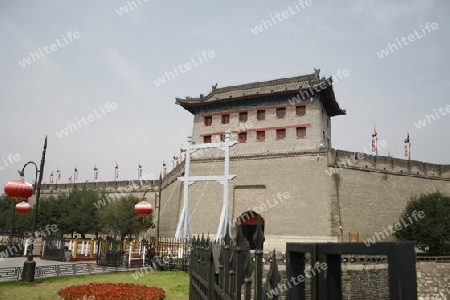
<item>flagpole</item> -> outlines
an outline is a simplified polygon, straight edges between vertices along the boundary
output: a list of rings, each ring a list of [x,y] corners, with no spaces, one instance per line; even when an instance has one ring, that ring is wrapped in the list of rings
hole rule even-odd
[[[95,164],[94,167],[94,182],[96,182],[98,177],[98,170]]]
[[[407,136],[405,140],[404,139],[405,147],[405,156],[408,156],[408,160],[411,160],[410,145],[411,147],[410,138],[409,132],[407,132]],[[406,150],[407,152],[408,155],[406,155]]]
[[[411,143],[408,143],[408,148],[409,160],[411,160],[411,150],[410,152]]]
[[[378,146],[377,142],[378,140],[375,124],[374,125],[372,137],[372,152],[375,152],[376,156],[378,156]]]

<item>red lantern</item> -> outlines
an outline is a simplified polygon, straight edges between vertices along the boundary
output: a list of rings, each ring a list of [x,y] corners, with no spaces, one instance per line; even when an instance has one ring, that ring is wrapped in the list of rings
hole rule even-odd
[[[21,202],[15,205],[15,211],[19,213],[27,213],[31,211],[32,210],[32,206],[28,203],[24,201]]]
[[[27,199],[33,195],[34,191],[34,190],[33,186],[29,183],[22,179],[18,180],[12,180],[7,183],[4,188],[4,191],[7,196],[17,201],[21,201]]]
[[[145,201],[142,201],[135,205],[134,210],[137,214],[143,217],[144,217],[152,213],[153,212],[153,208],[151,204]]]

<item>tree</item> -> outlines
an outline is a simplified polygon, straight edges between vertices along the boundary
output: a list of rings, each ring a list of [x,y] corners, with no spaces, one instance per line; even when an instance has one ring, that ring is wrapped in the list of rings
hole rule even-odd
[[[142,200],[134,196],[126,196],[109,203],[100,209],[99,214],[99,222],[102,227],[102,233],[111,234],[122,239],[133,236],[137,238],[140,232],[149,228],[152,226],[152,219],[151,215],[147,216],[143,218],[137,215],[134,211],[134,206]]]
[[[395,232],[397,239],[402,240],[412,240],[416,241],[418,246],[423,247],[428,247],[428,254],[445,254],[448,250],[450,239],[450,197],[444,195],[439,192],[434,193],[423,194],[419,197],[412,197],[408,203],[399,221],[400,224],[406,224],[407,226],[403,225],[401,229]],[[418,217],[417,216],[419,212],[423,212]]]
[[[16,204],[20,202],[12,199],[7,196],[8,195],[3,194],[0,198],[0,233],[10,232],[13,213],[14,208]],[[27,232],[31,231],[32,220],[34,215],[34,210],[26,214],[21,214],[14,211],[14,231],[20,233]]]
[[[98,211],[94,204],[100,198],[100,193],[95,190],[81,189],[74,188],[68,195],[64,194],[59,194],[57,197],[51,196],[41,201],[39,209],[38,228],[56,224],[60,233],[67,234],[72,234],[77,233],[81,235],[81,238],[85,238],[85,234],[94,234],[98,236],[99,229],[98,222]]]

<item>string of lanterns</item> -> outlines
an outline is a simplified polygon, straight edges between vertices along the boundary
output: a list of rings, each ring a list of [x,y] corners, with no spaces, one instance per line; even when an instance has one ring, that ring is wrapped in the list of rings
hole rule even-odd
[[[4,188],[4,191],[7,196],[19,202],[15,206],[15,211],[22,214],[30,212],[32,210],[32,206],[27,202],[25,200],[32,196],[34,192],[34,187],[29,183],[22,178],[18,180],[12,180],[7,183]]]

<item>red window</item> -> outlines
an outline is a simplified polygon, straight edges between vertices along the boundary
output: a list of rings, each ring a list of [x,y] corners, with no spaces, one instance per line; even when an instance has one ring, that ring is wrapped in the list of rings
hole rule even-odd
[[[265,131],[257,131],[257,141],[265,141]]]
[[[247,140],[247,133],[245,132],[243,133],[239,133],[238,137],[239,143],[245,143]]]
[[[229,119],[230,115],[228,114],[224,115],[222,115],[221,119],[221,123],[224,124],[229,124]]]
[[[296,116],[304,116],[306,113],[306,106],[296,106]]]
[[[212,140],[212,136],[204,136],[203,139],[204,139],[204,143],[211,143]]]
[[[296,130],[296,135],[298,139],[303,138],[307,137],[306,136],[306,127],[297,127]]]
[[[276,139],[279,140],[284,140],[286,137],[286,129],[277,129],[276,132]]]
[[[248,113],[246,112],[242,112],[240,113],[239,114],[239,122],[247,122],[248,117]]]
[[[204,119],[204,125],[207,126],[211,126],[212,124],[212,116],[205,116]]]
[[[265,110],[257,110],[257,120],[264,120],[265,118]]]
[[[286,108],[277,108],[276,111],[276,115],[278,119],[283,118],[285,117],[286,113]]]

